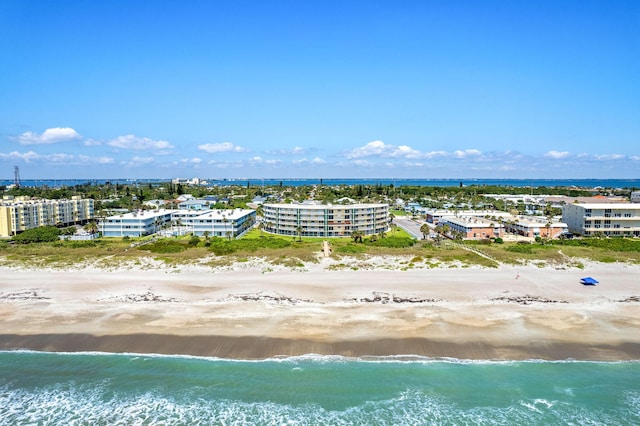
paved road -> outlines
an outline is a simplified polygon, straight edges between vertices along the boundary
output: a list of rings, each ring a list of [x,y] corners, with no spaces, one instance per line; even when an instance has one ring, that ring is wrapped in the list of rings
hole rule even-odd
[[[423,237],[420,227],[426,222],[420,219],[413,220],[410,216],[395,216],[394,222],[401,228],[407,232],[412,236],[417,239],[422,239]],[[431,227],[433,226],[427,224]]]

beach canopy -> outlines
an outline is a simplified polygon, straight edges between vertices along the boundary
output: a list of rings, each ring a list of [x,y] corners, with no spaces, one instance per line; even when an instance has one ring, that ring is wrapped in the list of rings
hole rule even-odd
[[[582,284],[587,285],[596,285],[600,282],[595,279],[591,277],[585,277],[580,280]]]

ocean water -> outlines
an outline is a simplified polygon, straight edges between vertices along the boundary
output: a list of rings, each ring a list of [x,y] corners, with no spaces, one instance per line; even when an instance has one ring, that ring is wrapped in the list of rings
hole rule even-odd
[[[91,353],[69,354],[22,351],[0,352],[0,424],[5,425],[469,425],[640,425],[640,362],[476,362],[452,360],[350,359],[335,357],[312,356],[254,361],[243,361],[188,357]]]
[[[542,179],[538,178],[530,179],[489,179],[485,178],[471,179],[460,179],[456,178],[442,179],[372,178],[333,178],[321,180],[326,185],[394,185],[395,187],[412,186],[452,187],[461,185],[479,185],[526,187],[568,187],[591,188],[599,187],[608,188],[640,188],[640,178],[636,179]],[[21,185],[28,187],[35,187],[44,186],[53,187],[72,186],[86,184],[102,184],[106,182],[132,185],[171,181],[169,179],[21,179]],[[279,179],[275,178],[261,179],[257,178],[251,179],[206,179],[210,184],[220,186],[234,185],[245,186],[276,186],[281,183],[285,186],[294,186],[315,185],[320,183],[321,179]],[[6,186],[15,182],[10,179],[0,180],[0,186]]]

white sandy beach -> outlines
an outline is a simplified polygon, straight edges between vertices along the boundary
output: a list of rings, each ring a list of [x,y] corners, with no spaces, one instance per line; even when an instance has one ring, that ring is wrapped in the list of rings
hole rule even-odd
[[[330,259],[295,271],[252,262],[216,269],[196,267],[105,270],[87,268],[67,271],[0,268],[0,349],[32,348],[42,350],[102,350],[118,352],[154,352],[253,358],[310,353],[333,353],[350,356],[389,355],[449,356],[461,358],[640,359],[640,265],[586,263],[584,269],[558,269],[538,266],[487,268],[452,267],[395,269],[390,266],[403,260],[386,258],[382,264],[373,262],[370,270],[334,270]],[[599,286],[583,286],[578,279],[590,275],[601,281]]]

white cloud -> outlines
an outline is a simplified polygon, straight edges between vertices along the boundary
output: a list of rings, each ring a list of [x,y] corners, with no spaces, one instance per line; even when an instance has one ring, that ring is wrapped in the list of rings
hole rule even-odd
[[[123,149],[142,150],[164,150],[171,149],[174,147],[167,141],[159,140],[159,141],[144,137],[138,137],[132,134],[121,136],[106,143],[110,146]]]
[[[449,154],[445,151],[432,151],[425,154],[425,158],[431,158],[441,156],[445,156]]]
[[[25,145],[48,144],[70,141],[81,139],[81,135],[77,133],[74,129],[67,127],[48,128],[41,134],[29,131],[23,133],[17,138],[20,144]]]
[[[377,140],[370,142],[363,146],[354,149],[346,153],[346,158],[351,159],[358,159],[368,157],[384,157],[401,158],[411,160],[427,159],[440,156],[452,156],[458,158],[463,158],[475,156],[481,156],[482,152],[476,149],[457,150],[451,154],[445,151],[439,150],[440,151],[423,152],[406,145],[394,146],[396,145],[385,144],[383,141]]]
[[[303,155],[307,152],[306,151],[305,149],[299,146],[297,146],[291,149],[285,149],[271,150],[265,151],[269,154],[276,155]]]
[[[135,156],[128,161],[123,161],[119,164],[129,167],[133,167],[145,165],[155,162],[153,157],[143,157]]]
[[[378,156],[389,153],[389,151],[393,149],[393,147],[385,145],[384,141],[376,140],[370,142],[363,146],[354,149],[346,155],[348,159],[355,159],[365,157],[374,156]]]
[[[86,146],[98,146],[102,145],[102,142],[94,139],[92,139],[91,138],[86,140],[82,143]]]
[[[228,142],[224,142],[220,143],[212,143],[200,145],[198,146],[198,150],[204,151],[209,153],[232,152],[244,152],[248,151],[243,147],[237,146],[232,143]]]
[[[634,161],[640,161],[640,156],[637,156],[633,155],[635,156],[630,156],[629,158]]]
[[[112,164],[115,162],[113,158],[104,156],[100,157],[92,157],[84,155],[79,155],[78,158],[81,163],[86,164],[92,163],[99,164]]]
[[[560,152],[558,151],[552,150],[543,155],[548,158],[559,159],[566,158],[569,154],[569,152],[567,151]]]
[[[598,160],[617,160],[625,158],[625,156],[620,154],[605,154],[601,155],[597,155],[594,157]]]
[[[112,164],[116,161],[111,157],[101,156],[103,157],[97,157],[96,160],[98,164]]]
[[[296,165],[311,164],[317,165],[326,164],[326,161],[318,157],[314,157],[314,158],[310,160],[305,157],[305,158],[293,160],[292,163]]]
[[[0,153],[0,159],[17,160],[22,160],[26,162],[30,162],[32,160],[36,160],[42,158],[42,156],[34,151],[30,151],[23,153],[17,151],[13,151],[9,153]]]
[[[51,154],[46,158],[52,162],[57,163],[68,163],[72,162],[75,158],[76,157],[72,154],[62,153],[58,153],[54,154]]]
[[[409,159],[423,158],[425,156],[421,152],[410,147],[405,145],[401,145],[403,146],[399,146],[392,151],[391,156],[394,157],[408,158]]]
[[[456,150],[453,154],[454,157],[459,158],[464,158],[472,156],[477,156],[481,155],[481,151],[480,151],[476,149],[467,149],[463,150]]]
[[[182,163],[187,164],[198,165],[202,163],[202,159],[198,158],[199,157],[195,157],[190,159],[186,158],[181,160]]]
[[[366,160],[356,159],[351,161],[351,164],[360,167],[370,167],[374,165],[374,164]]]

